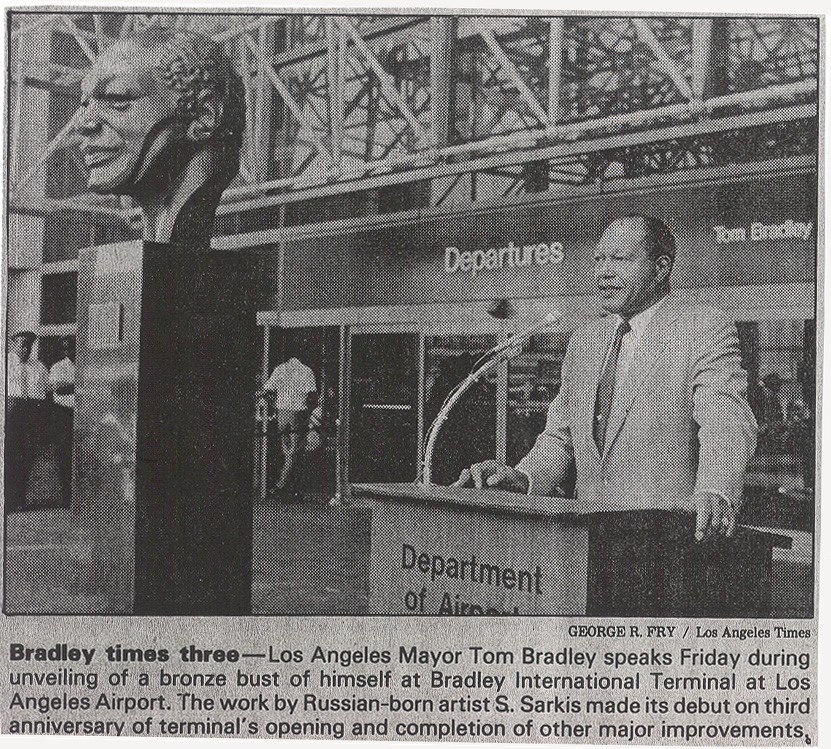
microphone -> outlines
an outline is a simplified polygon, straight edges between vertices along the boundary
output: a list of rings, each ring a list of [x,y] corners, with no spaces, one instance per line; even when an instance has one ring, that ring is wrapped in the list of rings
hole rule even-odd
[[[523,341],[562,319],[562,314],[559,312],[550,312],[543,320],[539,321],[530,327],[514,334],[490,350],[485,356],[488,357],[496,355]]]
[[[499,363],[503,354],[517,344],[561,319],[563,314],[557,312],[551,312],[543,320],[522,331],[511,336],[505,341],[499,344],[482,357],[466,379],[461,382],[450,394],[431,425],[427,433],[427,439],[422,467],[422,474],[423,484],[428,486],[432,484],[432,459],[439,432],[443,424],[447,419],[450,412],[465,392],[479,380],[487,372],[495,368]]]

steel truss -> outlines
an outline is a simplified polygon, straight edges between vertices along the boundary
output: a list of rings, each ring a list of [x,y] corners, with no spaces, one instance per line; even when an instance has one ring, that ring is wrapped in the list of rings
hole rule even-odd
[[[218,14],[12,13],[11,18],[10,194],[12,210],[25,212],[77,210],[136,220],[138,212],[127,202],[87,195],[72,138],[78,84],[97,55],[122,36],[153,26],[191,28],[214,36],[235,59],[245,82],[249,115],[240,176],[223,197],[222,215],[307,199],[424,180],[433,182],[425,200],[436,205],[452,195],[466,175],[479,175],[496,194],[544,190],[555,184],[576,184],[815,151],[819,28],[815,18],[698,18],[345,16]],[[33,123],[27,121],[27,92],[49,91],[49,137],[34,154],[28,141]]]

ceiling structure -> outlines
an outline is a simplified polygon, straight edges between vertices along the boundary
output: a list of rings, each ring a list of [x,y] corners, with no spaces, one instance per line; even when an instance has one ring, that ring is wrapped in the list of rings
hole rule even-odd
[[[70,209],[138,221],[138,213],[130,201],[86,193],[73,133],[79,83],[98,54],[120,38],[153,26],[194,29],[221,41],[237,64],[246,88],[248,119],[240,175],[224,195],[219,214],[232,214],[309,199],[430,180],[430,204],[439,205],[470,175],[484,175],[497,196],[692,168],[815,153],[818,92],[818,23],[808,18],[463,17],[412,15],[123,14],[124,13],[14,13],[10,15],[9,190],[11,211],[46,212]],[[27,158],[27,91],[50,92],[49,134]],[[41,179],[50,169],[61,173],[58,188]]]

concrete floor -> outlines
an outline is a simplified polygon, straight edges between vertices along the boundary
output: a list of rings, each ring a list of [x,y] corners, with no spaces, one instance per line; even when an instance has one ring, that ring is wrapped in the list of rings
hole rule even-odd
[[[302,614],[313,615],[361,615],[367,613],[370,534],[370,515],[367,509],[344,507],[329,507],[322,497],[300,504],[274,506],[274,502],[255,505],[254,516],[253,580],[252,605],[253,614],[280,615]]]

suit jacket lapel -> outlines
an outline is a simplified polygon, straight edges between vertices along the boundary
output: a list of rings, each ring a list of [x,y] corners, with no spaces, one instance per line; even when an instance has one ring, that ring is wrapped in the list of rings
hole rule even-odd
[[[679,314],[678,303],[671,298],[665,301],[652,317],[635,350],[633,360],[625,378],[616,387],[609,418],[603,455],[605,460],[614,441],[621,429],[637,395],[641,390],[645,380],[655,367],[669,343],[674,338]]]

